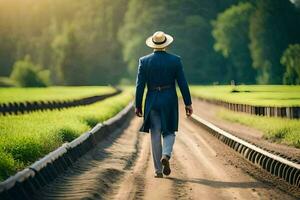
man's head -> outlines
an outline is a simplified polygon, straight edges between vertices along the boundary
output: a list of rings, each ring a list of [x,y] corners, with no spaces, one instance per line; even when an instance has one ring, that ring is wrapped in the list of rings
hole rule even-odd
[[[174,40],[173,37],[161,31],[156,31],[152,36],[148,37],[146,41],[146,45],[155,50],[165,50],[166,47],[170,45],[173,41]]]

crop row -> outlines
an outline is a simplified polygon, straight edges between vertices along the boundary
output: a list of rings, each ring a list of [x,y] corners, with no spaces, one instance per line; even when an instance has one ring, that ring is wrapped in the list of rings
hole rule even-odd
[[[91,104],[109,97],[119,94],[122,90],[116,90],[115,92],[111,92],[111,93],[94,96],[84,98],[80,99],[69,100],[47,101],[43,101],[23,102],[19,102],[7,103],[0,104],[0,114],[6,115],[7,114],[23,114],[27,112],[35,111],[40,110],[50,110],[66,108],[78,106]]]
[[[222,109],[218,113],[218,117],[219,117],[228,121],[241,124],[252,127],[261,131],[264,133],[264,138],[274,142],[286,144],[293,146],[300,149],[300,120],[294,119],[277,118],[271,117],[264,117],[260,116],[248,115],[247,114],[234,112]]]
[[[89,151],[96,147],[99,142],[108,137],[112,133],[121,131],[122,127],[126,127],[133,115],[133,104],[129,103],[125,108],[113,117],[96,126],[91,130],[83,134],[71,142],[65,143],[61,146],[48,154],[28,167],[7,179],[4,182],[0,183],[0,199],[5,199],[9,200],[14,199],[39,199],[40,195],[38,193],[44,187],[54,181],[56,177],[64,173],[67,169],[72,167],[77,161]]]
[[[36,112],[28,114],[20,115],[0,116],[0,180],[4,179],[27,166],[41,157],[60,146],[65,142],[71,141],[97,124],[113,116],[128,104],[132,98],[132,94],[129,90],[125,90],[124,92],[118,95],[90,105],[71,108],[62,111],[54,110],[55,111]]]
[[[102,95],[105,94],[112,93],[116,90],[112,87],[104,86],[81,86],[77,87],[67,86],[53,86],[55,87],[39,88],[0,88],[0,104],[14,102],[18,103],[22,102],[47,101],[68,101],[76,99],[80,99],[92,96]]]
[[[244,86],[193,86],[191,90],[192,91],[192,95],[204,101],[217,105],[222,106],[228,109],[233,111],[244,112],[249,114],[272,117],[282,117],[292,119],[296,119],[300,118],[300,86],[248,86],[242,85]]]
[[[244,104],[253,106],[274,107],[300,107],[300,86],[274,85],[248,85],[232,86],[225,85],[221,86],[191,86],[191,92],[193,96],[211,100],[220,101],[228,103],[239,104]]]
[[[243,104],[232,103],[226,102],[219,100],[200,98],[203,101],[217,105],[222,106],[228,109],[233,111],[242,112],[250,114],[263,116],[274,117],[279,117],[293,119],[299,119],[300,117],[300,107],[284,107],[264,106],[255,106]]]

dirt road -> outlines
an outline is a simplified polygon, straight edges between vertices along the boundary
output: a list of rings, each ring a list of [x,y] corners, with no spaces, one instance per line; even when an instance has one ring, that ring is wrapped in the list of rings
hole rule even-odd
[[[162,179],[158,179],[154,178],[153,167],[150,145],[149,134],[141,134],[137,132],[141,122],[141,119],[134,118],[124,131],[122,127],[108,138],[100,143],[95,149],[80,159],[75,166],[62,176],[56,179],[56,181],[42,190],[36,197],[36,199],[149,199],[153,200],[160,199],[201,199],[205,200],[224,199],[296,199],[267,183],[254,179],[238,167],[236,163],[243,162],[241,158],[227,147],[203,130],[181,115],[180,122],[180,129],[178,133],[174,148],[174,154],[171,160],[171,164],[172,172],[170,176]]]
[[[218,116],[218,112],[223,109],[223,107],[208,103],[194,98],[193,103],[195,109],[194,112],[199,115],[204,119],[233,134],[238,137],[255,144],[260,147],[268,150],[272,152],[278,152],[281,156],[293,158],[289,160],[300,161],[300,149],[286,145],[267,140],[263,137],[264,133],[254,128],[237,123],[227,121]]]

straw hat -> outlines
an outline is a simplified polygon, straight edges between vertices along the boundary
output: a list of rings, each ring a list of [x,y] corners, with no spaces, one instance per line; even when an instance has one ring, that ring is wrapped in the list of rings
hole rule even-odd
[[[148,37],[146,41],[146,45],[150,47],[151,48],[157,49],[161,49],[166,47],[172,43],[173,41],[173,37],[161,31],[156,31],[152,36]]]

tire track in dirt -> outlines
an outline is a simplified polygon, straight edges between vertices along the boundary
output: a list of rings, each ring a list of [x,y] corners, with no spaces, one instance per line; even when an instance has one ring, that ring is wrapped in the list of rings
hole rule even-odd
[[[186,178],[182,180],[188,183],[192,188],[191,192],[193,200],[200,196],[204,199],[295,199],[295,198],[265,183],[250,176],[238,167],[240,160],[239,155],[238,155],[204,130],[190,121],[182,117],[181,120],[179,133],[177,136],[176,145],[174,153],[177,157],[186,174]],[[237,165],[232,165],[226,158],[230,158]],[[251,165],[244,161],[242,165],[246,164]]]
[[[192,199],[190,193],[192,189],[187,182],[183,181],[183,179],[187,176],[182,165],[180,164],[179,159],[176,154],[173,154],[171,161],[172,170],[172,174],[166,179],[172,180],[172,199],[181,200],[187,200]]]
[[[149,141],[146,135],[144,135],[140,137],[139,149],[138,153],[138,157],[133,168],[131,170],[127,171],[127,173],[124,177],[118,184],[119,185],[118,189],[115,193],[114,197],[112,199],[124,200],[131,199],[141,199],[144,195],[145,182],[145,178],[144,176],[149,162],[150,156],[150,150]]]
[[[137,147],[140,140],[139,139],[140,135],[137,130],[141,122],[135,118],[124,126],[120,127],[108,137],[102,140],[95,148],[79,159],[73,167],[69,169],[66,173],[59,177],[52,183],[44,188],[36,195],[35,199],[104,199],[111,196],[111,192],[116,188],[115,183],[122,178],[125,173],[133,164],[137,156]]]
[[[63,175],[58,178],[50,185],[44,188],[36,197],[36,199],[140,199],[173,199],[208,199],[212,200],[227,199],[285,199],[287,200],[295,198],[273,187],[261,180],[258,180],[250,176],[244,171],[240,169],[236,165],[246,165],[236,154],[215,138],[205,131],[181,115],[180,120],[179,133],[177,133],[176,140],[174,147],[174,153],[170,161],[172,172],[170,176],[163,178],[154,178],[154,168],[151,153],[150,134],[142,134],[138,132],[142,119],[134,118],[130,121],[128,126],[120,128],[98,144],[96,148],[89,152],[84,156],[69,170]]]
[[[185,176],[178,173],[182,173],[175,168],[179,164],[174,161],[175,158],[171,160],[171,164],[174,168],[171,176],[163,179],[159,178],[154,178],[154,169],[150,145],[150,135],[144,135],[143,138],[142,147],[135,165],[132,171],[127,172],[127,174],[120,184],[121,185],[117,194],[113,199],[127,199],[147,199],[151,200],[156,199],[189,199],[187,198],[182,198],[187,194],[185,186],[184,188],[185,183],[176,180],[170,177],[175,176]]]
[[[201,129],[190,121],[181,116],[180,129],[174,147],[174,153],[171,160],[171,164],[172,172],[170,176],[160,179],[154,178],[154,171],[153,162],[150,149],[150,135],[146,134],[141,137],[140,148],[137,159],[132,169],[127,171],[123,179],[118,182],[119,188],[114,197],[109,199],[173,199],[217,199],[273,199],[294,199],[294,198],[250,176],[246,173],[232,165],[219,155],[225,156],[236,156],[233,152],[205,131]]]

